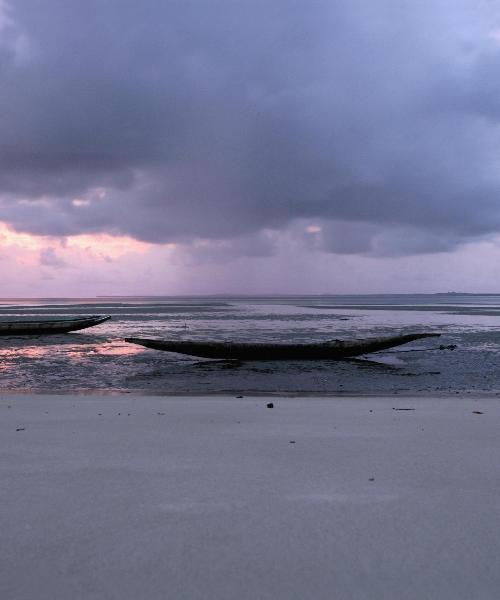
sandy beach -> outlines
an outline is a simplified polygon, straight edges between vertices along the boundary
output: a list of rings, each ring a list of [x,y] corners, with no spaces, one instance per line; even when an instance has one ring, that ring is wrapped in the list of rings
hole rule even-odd
[[[1,396],[1,599],[6,600],[71,598],[76,599],[305,599],[494,599],[500,587],[499,556],[500,492],[500,401],[495,399],[431,398],[293,398],[32,396]]]

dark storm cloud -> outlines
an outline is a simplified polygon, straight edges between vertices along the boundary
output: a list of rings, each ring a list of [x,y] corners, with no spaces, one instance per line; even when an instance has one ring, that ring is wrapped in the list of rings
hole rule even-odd
[[[0,218],[22,231],[54,235],[104,231],[156,242],[210,238],[221,241],[239,237],[238,251],[265,255],[272,245],[260,231],[279,230],[310,219],[322,227],[312,246],[334,252],[397,254],[442,250],[500,230],[499,120],[500,116],[500,45],[494,28],[500,21],[496,3],[467,0],[275,0],[176,0],[44,0],[20,0],[0,4]],[[225,241],[215,253],[225,253]]]

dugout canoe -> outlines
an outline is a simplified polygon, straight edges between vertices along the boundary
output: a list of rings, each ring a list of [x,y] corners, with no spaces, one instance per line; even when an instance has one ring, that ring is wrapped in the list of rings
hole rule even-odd
[[[0,322],[0,336],[35,335],[59,334],[83,329],[94,326],[109,320],[112,316],[94,315],[84,317],[46,320],[28,320],[6,321]]]
[[[250,361],[297,360],[337,360],[361,355],[387,349],[427,337],[438,337],[440,333],[416,333],[409,334],[352,340],[336,340],[320,343],[298,344],[272,343],[247,343],[162,340],[139,338],[125,338],[126,342],[137,344],[153,349],[189,355],[202,358]]]

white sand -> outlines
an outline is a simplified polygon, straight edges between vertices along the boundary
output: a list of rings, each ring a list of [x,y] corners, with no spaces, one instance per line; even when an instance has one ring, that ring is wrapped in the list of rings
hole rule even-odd
[[[128,396],[114,397],[1,396],[0,401],[0,565],[0,596],[1,600],[130,599],[225,599],[484,600],[500,598],[500,401],[493,399],[325,399],[143,398]],[[392,407],[415,407],[415,411],[395,411]]]

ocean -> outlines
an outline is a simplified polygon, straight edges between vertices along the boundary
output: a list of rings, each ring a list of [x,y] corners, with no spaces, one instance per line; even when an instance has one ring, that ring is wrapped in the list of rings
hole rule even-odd
[[[0,320],[69,317],[96,314],[111,315],[111,320],[93,328],[63,335],[32,337],[0,337],[0,389],[5,392],[192,394],[266,394],[365,395],[394,394],[403,395],[500,394],[500,295],[466,295],[450,293],[425,295],[276,296],[266,297],[109,297],[73,299],[5,299],[0,302]],[[203,360],[149,349],[124,342],[124,337],[246,341],[307,342],[426,331],[439,332],[443,337],[426,339],[390,350],[343,361],[235,362]],[[455,344],[455,350],[439,348]]]

